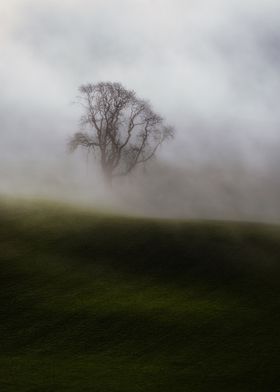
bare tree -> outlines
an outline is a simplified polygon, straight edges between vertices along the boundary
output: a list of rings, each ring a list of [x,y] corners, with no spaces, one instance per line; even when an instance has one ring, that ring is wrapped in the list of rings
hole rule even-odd
[[[82,147],[93,153],[100,163],[104,175],[110,185],[114,177],[126,175],[133,171],[137,165],[143,164],[152,158],[155,154],[159,146],[166,140],[174,136],[174,132],[172,128],[163,124],[163,119],[151,109],[150,104],[146,101],[137,98],[135,92],[125,89],[120,83],[101,82],[100,83],[83,85],[79,88],[80,95],[78,100],[83,109],[83,114],[81,117],[81,130],[73,135],[69,143],[69,147],[71,151],[75,151],[78,147]]]

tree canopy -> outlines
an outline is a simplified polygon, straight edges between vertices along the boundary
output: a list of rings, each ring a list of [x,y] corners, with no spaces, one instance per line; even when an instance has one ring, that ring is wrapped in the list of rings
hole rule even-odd
[[[83,110],[80,123],[81,127],[80,131],[74,134],[69,143],[71,152],[80,147],[92,151],[99,162],[103,173],[110,183],[114,177],[126,175],[133,171],[138,165],[143,164],[151,159],[155,154],[159,146],[165,141],[173,137],[174,132],[173,128],[164,124],[163,118],[154,112],[148,102],[137,97],[135,91],[126,89],[119,83],[105,82],[101,82],[96,84],[88,84],[80,86],[79,90],[80,94],[78,100]]]

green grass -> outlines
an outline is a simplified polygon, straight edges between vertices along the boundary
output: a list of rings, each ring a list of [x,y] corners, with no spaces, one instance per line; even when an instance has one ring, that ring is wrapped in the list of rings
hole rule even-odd
[[[2,200],[0,204],[0,307],[1,311],[0,340],[0,392],[64,392],[80,391],[107,392],[178,392],[248,392],[275,392],[280,390],[280,228],[276,226],[217,222],[191,222],[141,219],[104,215],[82,210],[39,202],[6,202]]]

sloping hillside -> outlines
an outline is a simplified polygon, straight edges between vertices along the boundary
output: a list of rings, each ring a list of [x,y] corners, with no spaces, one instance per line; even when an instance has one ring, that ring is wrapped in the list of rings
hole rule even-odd
[[[276,226],[214,222],[187,222],[140,219],[96,214],[89,211],[37,202],[16,203],[1,201],[0,206],[0,277],[1,281],[0,302],[1,315],[0,388],[1,392],[64,392],[80,391],[117,392],[187,392],[227,392],[275,392],[280,390],[279,374],[280,370],[280,229]]]

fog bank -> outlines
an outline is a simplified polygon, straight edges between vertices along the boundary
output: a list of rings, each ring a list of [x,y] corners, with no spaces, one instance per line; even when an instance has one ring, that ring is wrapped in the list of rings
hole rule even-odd
[[[279,131],[280,61],[280,5],[278,1],[202,0],[195,1],[167,0],[65,1],[58,4],[53,1],[12,0],[0,3],[0,79],[1,83],[0,112],[0,194],[50,197],[95,206],[103,206],[152,216],[280,221],[280,186],[278,171],[280,139]],[[156,160],[133,176],[115,184],[112,192],[106,190],[93,159],[87,160],[84,154],[68,155],[66,149],[67,140],[78,128],[80,109],[74,102],[78,86],[86,82],[97,82],[102,80],[117,81],[136,91],[139,96],[150,100],[155,110],[176,128],[176,139],[162,147]]]

